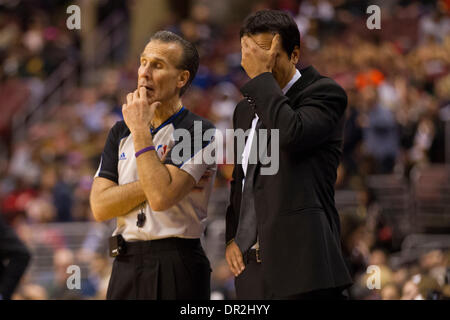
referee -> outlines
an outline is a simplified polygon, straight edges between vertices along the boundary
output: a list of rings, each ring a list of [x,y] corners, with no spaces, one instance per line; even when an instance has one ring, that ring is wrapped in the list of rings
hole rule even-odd
[[[213,185],[217,164],[206,164],[200,151],[211,152],[216,144],[202,140],[204,131],[215,128],[210,122],[192,113],[182,105],[181,97],[195,77],[199,63],[199,57],[196,49],[191,43],[168,31],[159,31],[153,35],[141,54],[137,90],[128,94],[126,103],[122,109],[124,120],[116,123],[109,133],[91,191],[90,202],[95,219],[101,221],[117,218],[117,226],[110,240],[110,254],[115,257],[106,299],[210,299],[210,263],[201,246],[200,238],[204,230],[203,223],[207,216],[207,205]],[[190,146],[189,152],[175,152],[178,143]],[[185,141],[185,137],[177,139],[179,132],[188,132],[190,141]],[[200,123],[202,131],[194,130]]]

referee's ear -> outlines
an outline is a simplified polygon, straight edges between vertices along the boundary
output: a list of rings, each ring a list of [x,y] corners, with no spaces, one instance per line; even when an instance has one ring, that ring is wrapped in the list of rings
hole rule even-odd
[[[188,82],[190,77],[190,73],[188,70],[184,70],[182,71],[181,71],[178,77],[177,83],[177,87],[180,89],[184,87]]]

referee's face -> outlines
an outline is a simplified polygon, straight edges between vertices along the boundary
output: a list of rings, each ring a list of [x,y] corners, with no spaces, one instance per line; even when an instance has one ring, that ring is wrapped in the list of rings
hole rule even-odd
[[[140,66],[138,72],[138,88],[145,87],[147,91],[147,96],[150,104],[155,101],[166,102],[178,97],[180,89],[186,84],[189,78],[189,71],[180,69],[177,67],[182,56],[182,47],[178,44],[174,42],[162,42],[158,40],[153,40],[148,43],[141,55],[140,60]]]

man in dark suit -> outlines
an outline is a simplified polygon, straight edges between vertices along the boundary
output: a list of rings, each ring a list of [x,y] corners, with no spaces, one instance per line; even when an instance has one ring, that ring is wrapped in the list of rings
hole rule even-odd
[[[235,277],[237,299],[345,299],[343,292],[352,283],[341,252],[339,216],[334,203],[334,185],[341,152],[345,111],[347,103],[346,93],[335,81],[319,74],[312,66],[299,70],[295,67],[299,59],[300,45],[300,33],[294,21],[288,14],[279,11],[263,10],[248,16],[241,29],[242,65],[251,80],[240,89],[245,98],[239,102],[233,116],[234,129],[250,130],[243,153],[235,153],[235,164],[231,186],[230,204],[226,216],[226,259]],[[279,168],[275,174],[265,175],[261,171],[266,165],[249,163],[249,149],[257,138],[259,129],[279,130],[279,139],[269,140],[267,150],[273,150],[271,144],[276,144],[279,149]]]

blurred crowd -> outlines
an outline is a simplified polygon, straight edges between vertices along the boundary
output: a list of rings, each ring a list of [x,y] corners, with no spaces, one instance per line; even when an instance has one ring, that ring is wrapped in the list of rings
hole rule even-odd
[[[19,5],[6,1],[2,6],[0,12],[0,59],[1,63],[0,74],[1,83],[0,88],[0,98],[2,102],[2,116],[0,120],[0,131],[1,137],[0,142],[3,148],[7,147],[8,139],[12,139],[11,126],[14,114],[19,113],[28,101],[38,98],[43,93],[45,80],[65,59],[74,59],[78,54],[79,40],[77,34],[71,32],[65,27],[66,21],[65,7],[60,3],[59,7],[49,2],[43,1],[35,4]],[[0,155],[0,166],[4,167],[10,153]]]
[[[381,221],[376,200],[371,198],[366,182],[367,177],[374,174],[398,174],[408,179],[413,168],[445,162],[445,121],[450,121],[450,1],[370,1],[381,6],[381,30],[367,30],[366,25],[368,1],[322,0],[279,0],[257,2],[251,10],[269,8],[290,11],[295,18],[302,34],[301,60],[298,68],[311,64],[322,73],[333,78],[345,88],[349,97],[342,163],[338,171],[337,190],[359,190],[358,210],[341,214],[343,249],[355,283],[349,294],[353,299],[437,299],[450,298],[450,251],[439,248],[425,252],[412,261],[396,266],[390,264],[392,228]],[[121,118],[121,108],[125,95],[136,88],[138,59],[132,58],[118,66],[106,67],[98,72],[96,79],[74,88],[67,99],[36,122],[26,128],[26,134],[12,143],[11,121],[14,114],[21,110],[33,95],[39,95],[46,79],[62,60],[78,55],[79,39],[65,28],[65,10],[53,5],[31,11],[0,11],[0,96],[2,100],[0,126],[0,213],[31,248],[41,246],[53,252],[53,269],[32,278],[27,274],[15,296],[16,299],[39,299],[104,298],[111,266],[105,250],[106,238],[112,227],[110,223],[103,229],[94,227],[88,233],[81,249],[72,250],[61,234],[34,235],[34,225],[56,222],[92,222],[93,218],[89,206],[90,188],[109,129]],[[216,23],[208,6],[199,1],[193,1],[189,15],[169,22],[161,27],[175,32],[197,45],[201,60],[199,71],[191,87],[183,97],[183,104],[192,111],[213,121],[220,131],[232,127],[231,120],[235,105],[241,98],[239,87],[248,80],[240,65],[239,21],[220,26]],[[213,261],[213,299],[233,298],[233,278],[224,260]],[[85,277],[79,291],[66,289],[67,266],[80,263],[87,265],[89,276]],[[369,275],[366,271],[369,265],[378,265],[381,271],[381,290],[368,290]],[[217,190],[227,189],[233,167],[220,164],[216,184]],[[211,214],[212,218],[224,216],[226,207],[221,207]]]

